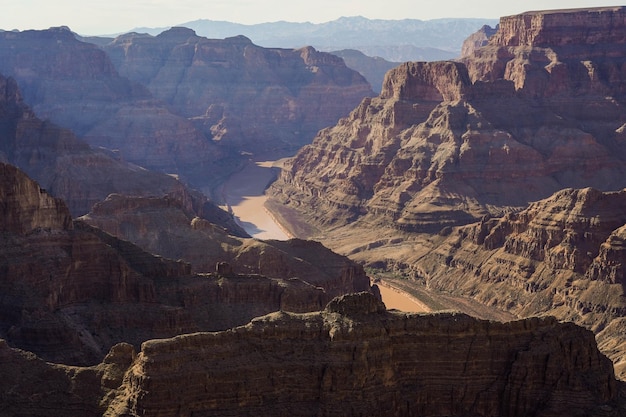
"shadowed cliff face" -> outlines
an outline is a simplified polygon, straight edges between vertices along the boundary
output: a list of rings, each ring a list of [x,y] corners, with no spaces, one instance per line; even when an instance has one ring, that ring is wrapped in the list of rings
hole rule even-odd
[[[334,55],[318,52],[310,47],[295,50],[258,47],[242,36],[218,40],[196,36],[194,31],[184,28],[173,28],[155,37],[135,34],[122,35],[104,48],[121,74],[148,87],[152,94],[166,102],[180,114],[191,119],[200,130],[222,146],[255,153],[269,150],[284,149],[294,150],[311,139],[319,129],[335,123],[349,112],[363,97],[373,95],[370,86],[360,74],[346,67],[343,61]]]
[[[168,196],[179,201],[186,209],[227,228],[232,233],[242,236],[247,234],[234,224],[232,217],[211,203],[203,196],[189,189],[171,176],[145,169],[121,160],[112,153],[94,149],[78,138],[70,131],[36,117],[31,109],[24,104],[20,90],[14,79],[0,76],[0,161],[10,163],[18,167],[39,183],[48,193],[64,200],[73,215],[86,214],[95,203],[104,199],[111,193],[128,194],[138,196]]]
[[[24,99],[38,117],[44,118],[72,131],[94,147],[102,147],[117,153],[123,160],[155,170],[178,174],[187,179],[204,174],[205,183],[210,183],[212,178],[222,175],[218,160],[224,155],[194,127],[190,121],[171,112],[144,87],[119,75],[105,52],[95,45],[78,41],[68,28],[53,28],[41,31],[5,32],[0,33],[0,73],[14,78],[21,89]]]
[[[108,413],[118,416],[201,414],[209,416],[240,415],[296,416],[365,415],[401,416],[434,415],[461,416],[527,416],[594,415],[604,412],[618,414],[617,389],[610,362],[598,352],[592,334],[571,324],[560,324],[551,319],[533,319],[505,324],[479,321],[464,315],[451,313],[429,316],[409,315],[388,311],[369,294],[357,294],[334,300],[322,312],[303,315],[277,313],[256,319],[246,326],[219,333],[203,333],[144,343]],[[175,391],[170,389],[184,380],[186,389]]]
[[[626,411],[622,384],[614,379],[610,362],[598,352],[591,333],[570,323],[559,323],[553,319],[530,319],[507,323],[481,321],[461,314],[412,315],[386,310],[384,305],[370,294],[362,293],[334,299],[323,311],[305,314],[278,312],[254,319],[250,324],[221,332],[187,334],[168,339],[146,341],[138,355],[128,343],[114,346],[101,363],[90,368],[72,367],[47,363],[31,354],[10,348],[0,339],[0,370],[2,374],[3,410],[13,415],[30,416],[57,414],[72,416],[173,416],[188,415],[221,416],[259,415],[266,416],[349,416],[366,415],[389,416],[478,416],[482,417],[517,416],[558,417],[562,416],[619,417]]]
[[[257,273],[238,274],[223,264],[218,271],[200,275],[192,273],[189,264],[155,256],[127,241],[121,240],[79,221],[72,222],[67,209],[61,201],[52,198],[33,181],[12,165],[0,164],[0,205],[2,217],[0,224],[0,334],[9,344],[35,353],[46,360],[70,364],[93,364],[101,361],[110,346],[124,341],[138,347],[145,340],[192,332],[221,330],[246,323],[254,317],[278,310],[301,312],[320,310],[334,295],[352,291],[369,289],[369,283],[362,269],[318,244],[294,241],[281,248],[258,244],[258,248],[249,248],[246,255],[231,256],[245,271],[244,260],[250,265],[260,265]],[[295,256],[315,260],[313,253],[334,261],[318,268]],[[225,230],[196,217],[201,222],[227,237]],[[289,271],[311,279],[309,283],[292,275],[286,275]],[[174,200],[169,202],[185,213],[180,201]],[[231,236],[230,241],[242,243]]]
[[[347,293],[369,290],[369,280],[362,267],[343,256],[338,255],[316,242],[294,239],[284,242],[240,238],[227,234],[225,230],[187,211],[175,200],[164,198],[127,197],[115,195],[94,206],[93,211],[80,219],[121,239],[130,241],[150,252],[173,259],[180,259],[189,262],[194,272],[212,272],[217,262],[229,262],[234,273],[257,274],[280,279],[295,279],[323,289],[329,298]]]

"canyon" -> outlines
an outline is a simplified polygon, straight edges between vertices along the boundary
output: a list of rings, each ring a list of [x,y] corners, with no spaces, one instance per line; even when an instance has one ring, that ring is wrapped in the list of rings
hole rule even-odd
[[[11,346],[29,351],[48,361],[72,365],[93,365],[101,361],[112,346],[120,342],[131,343],[137,348],[146,340],[199,331],[223,330],[246,323],[254,317],[278,310],[302,312],[319,310],[336,295],[370,290],[369,280],[360,266],[314,242],[295,241],[270,243],[241,241],[218,226],[198,217],[192,218],[197,230],[212,230],[213,234],[203,235],[202,240],[219,242],[214,236],[220,233],[238,253],[227,256],[226,250],[213,256],[211,269],[201,274],[191,271],[198,266],[180,260],[176,261],[154,255],[125,240],[121,240],[81,221],[73,220],[64,202],[51,196],[22,172],[9,164],[0,164],[1,209],[0,284],[2,295],[0,302],[0,336]],[[238,272],[226,261],[231,259],[241,268],[258,265],[257,269]],[[179,201],[165,199],[165,203],[185,214],[184,208]]]
[[[495,30],[485,26],[467,40],[459,61],[405,62],[386,72],[379,95],[340,58],[306,47],[298,49],[260,48],[243,35],[221,40],[200,37],[190,28],[174,27],[155,36],[130,32],[100,46],[78,40],[68,28],[0,33],[0,95],[0,371],[0,414],[92,416],[288,415],[571,416],[619,417],[626,414],[626,286],[626,112],[626,7],[533,12],[503,17]],[[283,164],[279,177],[268,189],[266,207],[294,238],[261,240],[250,237],[233,216],[205,195],[219,191],[224,179],[265,155],[281,155],[305,145]],[[387,309],[377,283],[414,294],[417,313]],[[432,300],[455,300],[433,309]]]
[[[404,278],[403,284],[467,298],[519,316],[550,315],[582,325],[595,332],[603,350],[614,361],[618,375],[624,379],[623,317],[624,311],[623,228],[625,224],[623,190],[626,186],[626,155],[624,151],[626,56],[625,7],[530,12],[501,18],[497,31],[482,29],[468,43],[463,58],[455,62],[405,63],[387,72],[380,96],[366,99],[337,125],[320,131],[314,140],[285,164],[278,181],[269,188],[270,206],[296,235],[310,237],[372,269],[371,275],[395,271]]]
[[[245,162],[245,153],[289,148],[293,151],[310,140],[319,129],[332,124],[345,115],[364,97],[373,94],[370,86],[360,74],[346,67],[341,59],[308,47],[297,50],[260,48],[244,37],[215,40],[200,37],[188,28],[173,28],[157,36],[126,34],[103,46],[81,41],[67,26],[40,31],[0,32],[0,73],[16,81],[24,100],[37,116],[69,129],[95,149],[103,149],[115,158],[151,170],[174,175],[187,185],[209,193]]]

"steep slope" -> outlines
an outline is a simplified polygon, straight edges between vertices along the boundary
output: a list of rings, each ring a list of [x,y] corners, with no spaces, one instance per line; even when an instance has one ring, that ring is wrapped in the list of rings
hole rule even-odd
[[[226,147],[255,153],[285,148],[293,150],[310,141],[319,129],[336,123],[339,118],[346,115],[363,97],[373,95],[370,86],[360,74],[346,67],[342,60],[330,54],[317,52],[314,48],[288,49],[264,48],[255,45],[247,38],[240,36],[220,40],[198,37],[192,29],[172,28],[155,37],[137,34],[122,35],[104,48],[121,74],[148,87],[154,96],[163,100],[180,114],[191,119],[206,136]]]
[[[246,236],[245,232],[238,227],[231,216],[221,210],[199,193],[189,189],[180,182],[171,176],[145,169],[121,160],[110,153],[94,149],[79,139],[70,131],[36,117],[31,109],[24,104],[20,90],[14,80],[0,75],[0,161],[8,162],[18,167],[25,172],[51,194],[66,201],[72,215],[81,215],[87,213],[95,203],[104,199],[111,193],[115,193],[138,196],[162,196],[167,195],[179,201],[189,210],[206,219],[228,229],[231,233],[241,236]]]
[[[298,279],[321,289],[330,297],[352,292],[369,290],[369,279],[361,267],[343,256],[337,255],[316,242],[294,239],[287,241],[263,241],[240,238],[227,234],[225,230],[198,217],[192,212],[186,211],[179,202],[168,198],[127,197],[115,195],[94,206],[92,211],[79,219],[121,239],[130,241],[150,252],[173,259],[180,259],[190,264],[193,272],[212,272],[217,262],[227,262],[235,273],[248,274],[257,274],[280,279]]]
[[[329,292],[295,277],[283,279],[255,274],[236,274],[224,263],[219,263],[217,269],[206,274],[192,274],[190,264],[154,256],[127,241],[121,240],[79,221],[72,222],[68,210],[61,201],[52,198],[33,181],[15,167],[0,163],[0,206],[3,215],[0,220],[0,334],[9,344],[35,353],[46,360],[70,364],[94,364],[100,361],[113,344],[126,341],[137,347],[145,340],[192,332],[221,330],[246,323],[254,317],[278,310],[305,312],[319,310],[337,293],[342,293],[342,289],[335,286]],[[278,268],[290,255],[284,250],[277,259],[268,256],[264,259]],[[357,267],[353,266],[351,278],[357,283]],[[259,262],[251,252],[248,260]],[[345,286],[345,293],[354,290]]]
[[[371,295],[363,293],[332,300],[323,312],[300,315],[281,312],[255,319],[248,325],[224,332],[184,335],[172,339],[146,342],[126,376],[118,395],[107,412],[108,416],[245,415],[284,416],[378,415],[385,416],[503,416],[620,415],[619,397],[610,362],[598,352],[591,333],[571,324],[560,324],[553,320],[532,319],[504,324],[476,320],[464,315],[451,313],[423,316],[389,312]],[[171,391],[184,381],[186,389]]]
[[[237,415],[290,416],[374,415],[391,416],[433,415],[494,417],[499,416],[579,416],[618,417],[626,411],[623,384],[614,379],[609,362],[598,352],[590,332],[571,324],[561,324],[552,319],[530,319],[504,324],[477,320],[461,314],[411,315],[385,310],[384,305],[366,293],[334,299],[322,312],[305,314],[279,312],[255,319],[248,325],[221,332],[187,334],[168,339],[146,341],[138,355],[129,344],[119,344],[113,347],[102,362],[92,367],[71,367],[45,362],[30,353],[11,348],[0,339],[0,397],[4,414],[33,417],[56,415],[90,417],[103,416],[178,416],[182,415],[225,416]]]
[[[24,100],[38,117],[46,119],[72,131],[94,147],[102,147],[117,153],[119,158],[150,169],[177,174],[186,179],[196,179],[203,176],[205,182],[215,181],[224,174],[218,161],[224,154],[208,140],[186,119],[169,111],[163,103],[155,99],[146,88],[119,75],[105,52],[95,45],[79,41],[68,28],[61,27],[40,31],[0,32],[0,73],[16,80],[22,92]]]
[[[367,265],[388,270],[401,269],[416,279],[415,284],[472,298],[522,316],[544,314],[572,320],[602,334],[603,347],[623,372],[624,351],[623,336],[624,299],[622,246],[625,205],[622,189],[626,186],[626,90],[626,7],[617,7],[528,13],[502,18],[496,35],[461,62],[406,63],[388,72],[381,96],[366,100],[337,126],[321,131],[311,145],[302,149],[287,165],[270,191],[276,202],[289,205],[288,221],[295,211],[318,229],[313,231],[325,245]]]
[[[610,325],[615,320],[619,321],[626,317],[625,282],[626,252],[624,248],[626,225],[626,190],[603,193],[591,188],[577,190],[569,189],[558,192],[549,198],[532,204],[523,211],[508,214],[500,219],[489,219],[455,230],[447,237],[440,237],[428,253],[417,255],[410,261],[416,273],[428,287],[459,295],[470,296],[482,303],[512,312],[521,317],[537,315],[550,315],[582,325],[597,333],[601,331],[606,345],[612,339],[613,349],[606,352],[616,363],[626,358],[626,349],[614,347],[625,341],[619,325]],[[624,378],[622,366],[618,372]]]

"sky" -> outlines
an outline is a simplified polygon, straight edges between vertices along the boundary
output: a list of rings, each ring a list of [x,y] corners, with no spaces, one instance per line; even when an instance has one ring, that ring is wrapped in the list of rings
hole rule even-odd
[[[304,2],[299,0],[0,0],[0,29],[9,30],[45,29],[56,26],[65,26],[82,35],[102,35],[122,33],[139,27],[162,28],[200,19],[219,20],[248,24],[280,21],[321,23],[331,21],[343,16],[361,16],[371,19],[414,19],[427,20],[450,17],[496,18],[532,10],[537,10],[625,5],[615,1],[587,0],[527,0],[523,2],[496,0],[310,0]]]

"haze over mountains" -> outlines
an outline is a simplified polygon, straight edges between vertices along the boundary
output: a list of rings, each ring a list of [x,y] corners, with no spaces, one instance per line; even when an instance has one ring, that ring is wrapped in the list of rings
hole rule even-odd
[[[615,417],[626,415],[626,232],[626,6],[526,13],[502,18],[496,30],[477,23],[457,60],[400,63],[386,73],[379,94],[343,59],[310,46],[265,47],[243,34],[212,40],[189,28],[174,26],[155,35],[132,33],[88,43],[63,27],[42,31],[0,32],[0,373],[0,415],[163,416],[217,415],[318,416],[342,415],[536,417],[584,416]],[[247,237],[231,215],[214,204],[216,186],[254,156],[296,151],[268,191],[270,212],[298,238],[282,241],[261,241]],[[376,284],[378,279],[415,295],[433,311],[444,310],[443,298],[460,311],[508,322],[481,320],[455,311],[420,314],[386,311]],[[336,21],[325,29],[340,39],[339,22],[352,34],[368,26],[371,39],[390,31],[385,22],[356,18]],[[402,20],[415,35],[421,25]],[[344,51],[355,62],[364,57]]]
[[[494,26],[498,23],[497,19],[449,19],[419,20],[415,19],[393,20],[379,20],[356,16],[342,17],[333,21],[318,24],[310,23],[276,22],[248,25],[222,21],[200,20],[182,23],[177,25],[193,29],[200,36],[218,39],[240,35],[250,38],[255,44],[266,47],[299,48],[303,46],[312,46],[318,50],[327,52],[348,49],[356,49],[369,56],[380,57],[393,62],[452,59],[460,56],[460,47],[465,39],[483,25]],[[157,35],[167,28],[135,28],[135,32]]]

